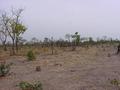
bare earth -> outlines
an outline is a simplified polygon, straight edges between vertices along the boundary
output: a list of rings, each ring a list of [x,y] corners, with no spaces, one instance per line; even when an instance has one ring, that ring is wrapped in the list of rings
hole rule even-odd
[[[11,57],[7,60],[5,61],[8,63],[13,63],[13,65],[11,67],[10,75],[7,76],[3,78],[0,78],[0,90],[21,90],[16,85],[20,83],[18,82],[25,81],[31,82],[40,81],[43,85],[43,90],[120,90],[114,86],[112,86],[109,81],[115,78],[119,80],[120,80],[120,55],[114,55],[114,54],[116,51],[117,50],[113,47],[107,47],[104,51],[104,48],[98,47],[90,47],[89,49],[83,48],[79,48],[75,51],[62,51],[55,55],[45,55],[41,54],[37,56],[37,60],[35,61],[28,62],[25,57],[21,57],[15,56],[17,57]],[[41,66],[41,72],[36,72],[35,70],[36,66]]]

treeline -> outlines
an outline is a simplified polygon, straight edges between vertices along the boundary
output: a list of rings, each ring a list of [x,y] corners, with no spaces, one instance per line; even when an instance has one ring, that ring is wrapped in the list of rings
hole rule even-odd
[[[108,39],[101,38],[100,40],[100,38],[96,40],[95,40],[91,37],[80,37],[79,33],[78,35],[75,34],[71,35],[69,34],[70,37],[69,38],[67,37],[66,39],[66,35],[68,35],[67,33],[65,36],[65,39],[60,39],[56,40],[56,39],[52,37],[50,38],[45,37],[43,41],[42,41],[39,39],[35,37],[32,38],[32,39],[28,41],[25,39],[21,37],[19,37],[18,44],[20,46],[35,46],[48,47],[52,46],[57,47],[64,47],[79,46],[90,45],[105,44],[107,43],[110,44],[116,43],[120,43],[120,41],[117,39],[108,38]],[[6,45],[8,46],[12,46],[11,42],[7,42]],[[77,31],[76,33],[78,33]]]
[[[109,43],[107,44],[120,43],[120,40],[116,39],[111,39],[113,38],[109,39],[102,39],[102,38],[97,40],[93,40],[93,38],[91,37],[88,38],[84,37],[80,37],[80,39],[78,40],[74,38],[72,38],[72,35],[70,40],[68,39],[59,39],[57,40],[49,38],[44,38],[44,40],[42,41],[36,38],[35,37],[30,40],[31,41],[23,40],[23,42],[21,42],[21,45],[25,45],[38,46],[36,45],[44,46],[48,47],[51,46],[52,42],[54,45],[54,46],[59,47],[64,47],[75,46],[73,45],[77,46],[86,45],[91,45],[104,44]]]

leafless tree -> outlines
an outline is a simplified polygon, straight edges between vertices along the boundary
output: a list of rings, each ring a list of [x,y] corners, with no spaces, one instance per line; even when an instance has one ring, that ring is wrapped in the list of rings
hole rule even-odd
[[[0,17],[0,39],[4,48],[5,52],[7,50],[6,45],[6,43],[8,35],[7,31],[8,29],[9,18],[7,16],[6,12],[3,12]]]
[[[70,43],[71,35],[70,34],[66,34],[65,37]]]

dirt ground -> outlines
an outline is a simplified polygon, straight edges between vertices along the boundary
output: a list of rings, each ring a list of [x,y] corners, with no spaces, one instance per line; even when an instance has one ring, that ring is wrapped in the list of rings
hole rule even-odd
[[[110,84],[110,81],[116,78],[116,79],[120,80],[120,55],[115,55],[116,49],[117,48],[113,47],[110,46],[105,48],[99,47],[81,48],[77,48],[77,50],[75,51],[68,51],[68,50],[57,53],[59,54],[53,55],[46,55],[42,54],[38,55],[36,61],[32,61],[28,62],[25,57],[19,56],[10,57],[10,58],[5,61],[8,63],[13,63],[13,65],[11,67],[10,75],[7,76],[3,78],[0,78],[0,90],[21,90],[16,85],[20,83],[18,82],[25,81],[32,82],[39,81],[41,82],[43,86],[43,90],[120,90],[120,89]],[[41,72],[39,72],[35,71],[36,66],[41,66]]]

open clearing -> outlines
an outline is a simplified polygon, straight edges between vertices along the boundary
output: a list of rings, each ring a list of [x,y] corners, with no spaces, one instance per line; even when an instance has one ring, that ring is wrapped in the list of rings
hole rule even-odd
[[[98,47],[91,47],[89,48],[79,48],[75,51],[69,51],[59,52],[58,54],[54,55],[45,55],[41,54],[37,56],[37,60],[28,62],[25,57],[19,56],[10,57],[9,59],[6,59],[6,62],[9,63],[13,63],[13,65],[11,67],[10,75],[6,76],[7,77],[0,78],[0,90],[21,90],[16,85],[20,83],[18,82],[25,81],[31,82],[40,81],[43,85],[43,90],[120,90],[114,86],[113,87],[110,83],[110,80],[117,79],[119,80],[120,78],[120,56],[118,55],[114,55],[114,54],[116,51],[117,50],[113,47],[108,47],[104,48]],[[35,71],[36,66],[41,66],[41,72],[39,72]]]

